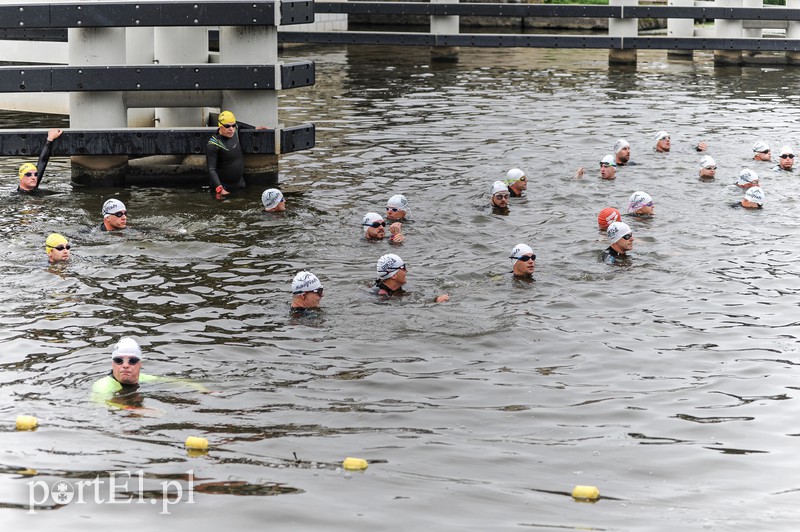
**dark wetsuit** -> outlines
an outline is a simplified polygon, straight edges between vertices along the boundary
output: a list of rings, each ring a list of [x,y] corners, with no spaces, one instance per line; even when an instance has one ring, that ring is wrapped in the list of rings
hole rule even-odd
[[[48,164],[50,156],[52,142],[48,140],[42,150],[40,154],[38,162],[36,166],[37,168],[38,175],[36,184],[34,188],[30,190],[24,190],[18,186],[16,192],[22,194],[36,194],[39,190],[39,186],[43,179],[47,164]]]
[[[238,121],[237,129],[231,138],[225,137],[217,131],[209,140],[206,147],[207,164],[210,180],[211,193],[216,193],[217,187],[221,185],[230,193],[246,187],[246,183],[243,176],[244,170],[244,157],[239,138],[239,129],[254,129],[254,127]]]
[[[405,293],[401,287],[395,290],[393,290],[386,285],[384,283],[382,280],[376,280],[375,286],[372,288],[372,292],[377,295],[389,297],[396,296],[401,296]]]
[[[522,197],[523,193],[521,191],[518,195],[509,185],[508,190],[511,198],[512,197]]]
[[[601,258],[602,261],[608,264],[614,264],[622,261],[627,260],[627,255],[622,253],[617,252],[616,250],[611,247],[609,247],[602,253]]]

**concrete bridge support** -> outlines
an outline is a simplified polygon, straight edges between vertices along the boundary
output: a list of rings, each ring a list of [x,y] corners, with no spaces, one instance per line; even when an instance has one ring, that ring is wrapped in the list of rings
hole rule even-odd
[[[743,37],[743,25],[741,20],[735,20],[715,19],[715,25],[716,37],[726,39]],[[714,59],[715,65],[741,65],[743,61],[742,58],[742,50],[714,50]],[[716,0],[715,7],[743,7],[743,0]]]
[[[438,35],[457,35],[460,31],[460,20],[459,16],[446,16],[430,16],[430,33]],[[431,60],[441,62],[458,62],[459,50],[458,46],[435,46],[431,48]],[[431,4],[458,3],[458,0],[431,0]]]
[[[126,65],[126,30],[122,28],[74,28],[69,30],[68,56],[70,65]],[[107,92],[71,92],[69,97],[70,119],[70,127],[78,129],[127,128],[127,111],[123,101],[123,93],[118,91]],[[75,184],[114,185],[124,181],[124,176],[127,165],[128,156],[92,156],[76,155],[71,158],[72,179]]]
[[[258,126],[263,126],[277,130],[282,128],[278,115],[278,92],[281,88],[278,54],[278,26],[233,26],[220,28],[220,64],[228,63],[244,65],[269,63],[276,65],[275,90],[223,90],[222,95],[222,103],[221,110],[229,110],[235,113],[237,120]],[[245,157],[245,178],[248,184],[272,185],[278,182],[278,155],[262,155],[250,154]],[[280,153],[279,134],[276,138],[276,153]]]
[[[634,18],[627,18],[623,19],[609,18],[608,20],[610,37],[622,37],[624,47],[624,37],[638,37],[638,19]],[[626,49],[613,49],[609,50],[609,64],[636,64],[638,58],[637,49]],[[638,0],[609,0],[609,5],[614,6],[634,6],[638,4]]]

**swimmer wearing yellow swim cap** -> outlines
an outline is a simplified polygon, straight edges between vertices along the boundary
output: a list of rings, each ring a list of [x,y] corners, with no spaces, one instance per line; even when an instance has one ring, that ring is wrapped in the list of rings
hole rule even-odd
[[[66,238],[62,234],[53,233],[48,236],[45,243],[45,248],[48,255],[49,261],[51,264],[70,260],[71,246]]]

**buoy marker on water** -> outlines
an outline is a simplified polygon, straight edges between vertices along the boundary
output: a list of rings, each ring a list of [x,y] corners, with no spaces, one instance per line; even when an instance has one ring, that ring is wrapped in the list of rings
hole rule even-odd
[[[38,421],[36,417],[27,415],[19,415],[16,419],[16,430],[23,431],[28,430],[32,430],[38,426]]]
[[[367,468],[368,464],[366,460],[359,458],[347,457],[343,462],[343,468],[346,470],[363,470]]]
[[[185,447],[189,449],[202,450],[208,450],[209,444],[207,438],[188,436],[185,442]]]
[[[600,495],[598,487],[592,486],[586,486],[578,485],[573,489],[572,493],[572,497],[577,500],[588,500],[593,501],[598,499]]]

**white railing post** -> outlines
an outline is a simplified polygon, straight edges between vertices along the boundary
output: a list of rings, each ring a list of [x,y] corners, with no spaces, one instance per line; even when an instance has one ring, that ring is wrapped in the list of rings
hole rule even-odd
[[[667,19],[668,36],[674,38],[690,38],[694,36],[694,19]],[[669,59],[684,59],[693,60],[693,50],[669,50],[667,54]],[[685,7],[694,7],[694,0],[668,0],[668,6]]]
[[[741,20],[735,20],[715,19],[714,25],[716,38],[727,39],[742,38],[743,34],[743,25]],[[714,50],[714,62],[718,65],[738,65],[742,63],[742,50]],[[742,7],[742,0],[715,0],[714,7]]]
[[[457,35],[460,31],[460,25],[459,16],[434,16],[430,16],[430,33],[436,35]],[[458,62],[459,49],[455,46],[433,46],[431,49],[431,58],[436,61],[451,62]],[[431,4],[458,3],[458,0],[430,0]]]
[[[638,36],[638,19],[634,18],[608,18],[609,34],[610,37],[619,37],[623,38],[623,47],[625,37],[634,37]],[[624,64],[637,63],[637,49],[609,49],[609,63]],[[638,5],[638,0],[609,0],[609,5],[616,6],[632,6]]]

